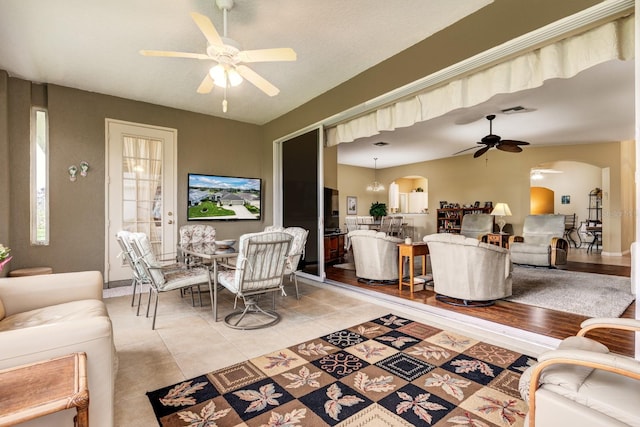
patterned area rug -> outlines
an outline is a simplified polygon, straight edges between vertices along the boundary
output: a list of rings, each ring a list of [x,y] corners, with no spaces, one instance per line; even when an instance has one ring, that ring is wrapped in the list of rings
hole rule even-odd
[[[173,385],[147,393],[160,426],[323,426],[330,425],[353,426],[406,426],[413,425],[490,427],[495,426],[522,426],[527,409],[518,392],[518,383],[521,373],[535,360],[525,355],[390,314],[385,316]]]

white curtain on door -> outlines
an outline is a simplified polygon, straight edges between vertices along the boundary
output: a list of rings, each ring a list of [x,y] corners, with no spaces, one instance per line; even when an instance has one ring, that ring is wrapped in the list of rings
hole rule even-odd
[[[327,144],[331,146],[378,134],[382,131],[390,131],[398,128],[405,127],[440,116],[455,109],[474,106],[486,101],[496,94],[505,93],[512,93],[541,86],[547,79],[572,77],[581,71],[602,63],[613,60],[629,60],[634,58],[634,14],[594,28],[581,34],[563,39],[433,89],[429,89],[404,100],[400,100],[390,105],[340,124],[327,130]]]

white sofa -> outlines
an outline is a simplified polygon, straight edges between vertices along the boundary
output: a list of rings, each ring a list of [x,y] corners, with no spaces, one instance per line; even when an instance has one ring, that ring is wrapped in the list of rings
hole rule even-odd
[[[0,278],[0,370],[78,352],[85,352],[87,356],[87,377],[89,389],[89,419],[91,427],[112,427],[114,423],[114,387],[117,365],[117,359],[113,341],[112,324],[102,299],[103,277],[99,271],[78,272],[8,278]],[[69,409],[21,424],[25,426],[73,426],[72,418],[76,413],[75,409]]]
[[[512,266],[508,249],[482,242],[477,239],[451,233],[425,235],[423,239],[428,245],[434,284],[434,290],[439,298],[446,302],[457,303],[457,299],[461,305],[468,305],[479,302],[485,303],[473,305],[485,305],[512,294]],[[451,300],[442,297],[447,297],[455,299]]]
[[[398,282],[398,244],[404,241],[403,239],[387,235],[383,232],[379,232],[374,230],[357,230],[348,233],[348,238],[350,239],[353,253],[356,275],[360,280],[371,282]]]
[[[640,331],[640,320],[624,318],[591,318],[583,322],[577,335],[564,339],[555,350],[548,351],[540,355],[536,364],[528,368],[520,378],[519,388],[522,397],[530,405],[524,427],[544,426],[549,427],[573,426],[588,427],[617,427],[640,426],[640,360],[619,354],[611,353],[607,347],[586,335],[595,329]]]

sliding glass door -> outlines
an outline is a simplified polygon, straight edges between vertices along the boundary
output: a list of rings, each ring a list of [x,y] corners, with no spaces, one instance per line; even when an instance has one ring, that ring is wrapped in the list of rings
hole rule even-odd
[[[304,259],[299,266],[303,272],[320,277],[324,277],[323,258],[323,244],[321,231],[323,194],[320,190],[322,186],[322,135],[320,127],[283,140],[277,143],[279,161],[279,169],[276,165],[276,174],[280,179],[280,193],[274,199],[274,204],[279,204],[280,213],[277,206],[274,216],[275,223],[281,223],[284,227],[299,226],[309,230]]]

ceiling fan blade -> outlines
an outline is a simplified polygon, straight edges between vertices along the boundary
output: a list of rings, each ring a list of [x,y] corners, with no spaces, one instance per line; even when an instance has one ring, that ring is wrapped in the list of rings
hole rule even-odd
[[[528,145],[531,143],[527,142],[514,140],[503,140],[502,139],[501,144],[518,145]]]
[[[474,153],[473,157],[476,158],[480,157],[481,156],[487,151],[489,150],[490,146],[485,146]]]
[[[206,38],[210,45],[217,46],[223,46],[224,44],[220,36],[211,21],[207,16],[194,12],[192,12],[191,15],[196,24],[199,28]]]
[[[170,57],[182,58],[199,59],[212,59],[208,55],[204,54],[183,52],[169,51],[145,50],[140,50],[140,54],[144,56]]]
[[[515,153],[524,151],[522,149],[522,148],[517,145],[507,144],[497,144],[496,148],[503,151]]]
[[[203,94],[207,94],[211,92],[214,86],[214,81],[211,77],[209,73],[206,73],[205,77],[204,78],[199,86],[197,90],[197,93]]]
[[[455,153],[451,154],[454,155],[461,154],[461,153],[471,150],[478,148],[476,147],[469,147],[471,148],[464,149]]]
[[[271,49],[247,50],[238,53],[238,58],[243,62],[251,63],[252,62],[286,61],[293,61],[297,60],[297,54],[292,48],[273,48]]]
[[[244,65],[240,65],[236,67],[236,69],[240,75],[246,79],[269,96],[274,96],[279,93],[279,89],[273,85],[254,71],[248,67]]]

